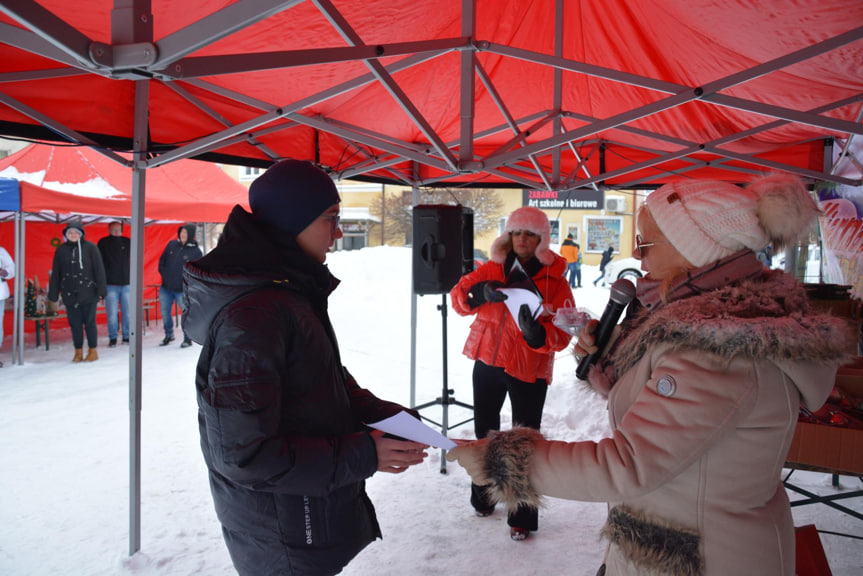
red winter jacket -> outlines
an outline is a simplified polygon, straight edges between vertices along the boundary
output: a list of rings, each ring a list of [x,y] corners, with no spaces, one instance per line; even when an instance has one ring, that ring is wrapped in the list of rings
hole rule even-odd
[[[572,337],[552,324],[554,313],[568,302],[571,307],[575,305],[570,287],[563,275],[567,265],[566,260],[554,253],[554,261],[548,266],[543,266],[532,278],[542,295],[545,310],[539,318],[546,331],[545,344],[537,349],[530,348],[525,341],[520,329],[508,310],[505,303],[484,303],[472,309],[467,301],[470,289],[477,283],[491,280],[505,282],[504,264],[492,261],[487,262],[473,272],[462,277],[450,294],[453,309],[462,316],[476,315],[463,351],[466,356],[474,360],[479,360],[490,366],[502,367],[509,375],[528,383],[544,378],[549,385],[552,379],[554,353],[565,348]],[[507,261],[513,258],[511,253]]]

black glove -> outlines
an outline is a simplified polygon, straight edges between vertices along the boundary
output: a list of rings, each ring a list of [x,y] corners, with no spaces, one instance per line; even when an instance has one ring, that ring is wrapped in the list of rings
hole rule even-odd
[[[493,281],[487,281],[483,287],[483,292],[485,300],[490,303],[497,303],[505,301],[507,299],[507,295],[497,290],[505,286],[502,282],[491,280]]]
[[[468,293],[467,303],[471,308],[475,308],[487,302],[501,302],[506,300],[506,295],[497,291],[496,289],[505,286],[500,281],[482,281],[472,286]]]
[[[519,309],[518,319],[518,323],[526,343],[532,348],[539,348],[545,343],[546,331],[544,327],[538,320],[534,319],[529,307],[527,304],[522,304]]]

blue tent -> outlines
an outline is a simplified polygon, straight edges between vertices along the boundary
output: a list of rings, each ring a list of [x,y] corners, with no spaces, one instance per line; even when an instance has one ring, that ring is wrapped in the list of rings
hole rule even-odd
[[[0,211],[16,212],[20,210],[20,190],[18,180],[9,178],[0,178]]]

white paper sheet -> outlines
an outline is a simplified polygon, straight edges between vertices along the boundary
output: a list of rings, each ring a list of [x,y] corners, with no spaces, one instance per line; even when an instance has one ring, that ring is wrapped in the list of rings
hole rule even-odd
[[[454,442],[435,430],[429,427],[422,422],[405,411],[401,411],[400,413],[375,423],[368,423],[370,427],[383,431],[387,433],[427,445],[445,449],[451,449],[457,446]]]
[[[541,310],[542,301],[541,297],[529,290],[518,288],[499,288],[498,291],[507,295],[507,299],[504,301],[512,316],[518,326],[518,317],[520,306],[526,303],[533,314],[534,320]]]

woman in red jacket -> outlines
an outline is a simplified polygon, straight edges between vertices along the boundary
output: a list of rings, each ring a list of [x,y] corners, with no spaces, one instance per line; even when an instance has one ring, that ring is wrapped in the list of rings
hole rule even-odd
[[[552,324],[554,313],[566,304],[574,305],[571,289],[564,277],[567,261],[549,249],[550,227],[546,215],[537,208],[523,207],[513,212],[508,219],[504,234],[492,243],[490,261],[461,279],[451,292],[452,307],[460,315],[476,315],[464,349],[464,354],[475,361],[473,377],[475,435],[478,439],[485,438],[491,430],[500,430],[500,412],[507,394],[510,398],[513,424],[539,430],[548,386],[551,382],[554,354],[568,345],[571,336]],[[507,295],[499,290],[517,282],[521,285],[532,282],[542,298],[542,306],[538,314],[533,314],[527,305],[521,304],[517,323],[506,304]],[[530,532],[538,529],[537,510],[524,506],[509,514],[510,535],[513,540],[524,540]],[[470,501],[478,516],[489,516],[494,510],[494,505],[486,496],[484,487],[472,484]]]

